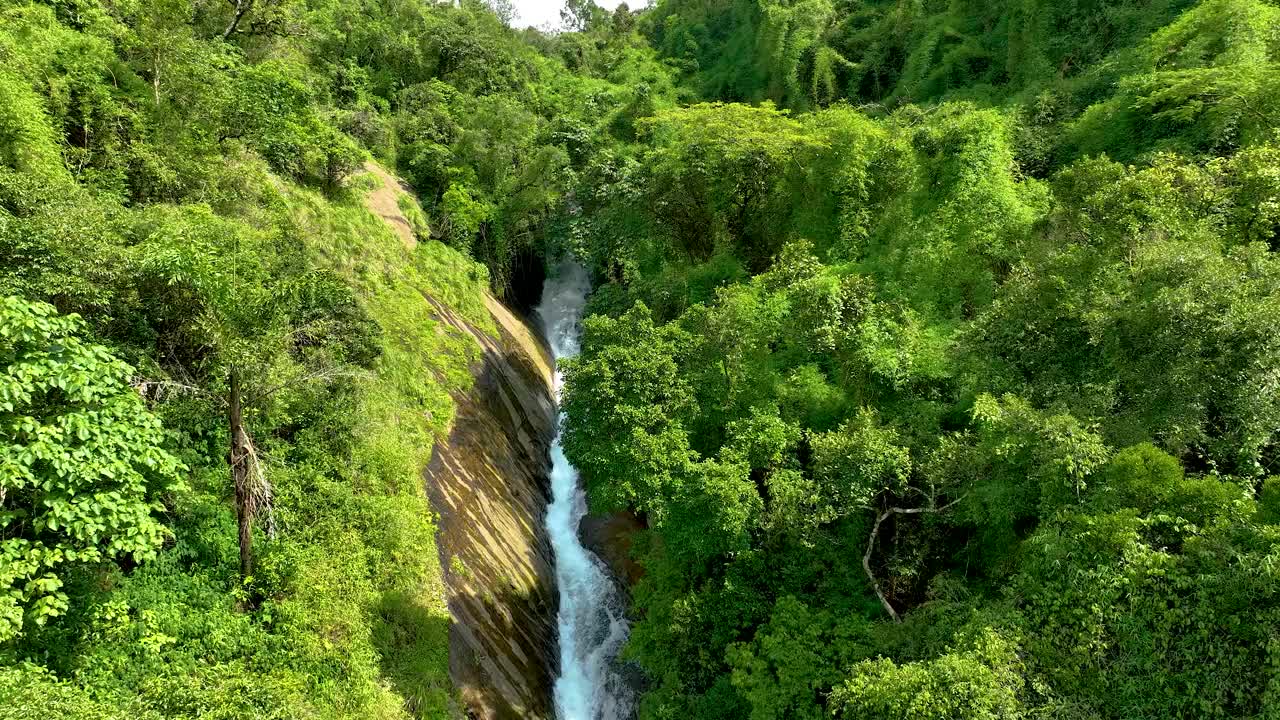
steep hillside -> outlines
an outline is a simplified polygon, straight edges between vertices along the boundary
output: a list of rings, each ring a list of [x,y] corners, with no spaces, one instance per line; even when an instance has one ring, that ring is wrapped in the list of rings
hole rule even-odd
[[[539,520],[551,409],[548,358],[514,311],[537,298],[545,269],[569,255],[591,274],[586,320],[565,333],[582,352],[564,364],[561,499],[586,488],[592,539],[633,584],[628,623],[580,611],[566,637],[629,629],[625,660],[642,668],[640,720],[1273,718],[1280,707],[1280,10],[1273,0],[666,0],[642,11],[566,2],[567,32],[513,31],[509,2],[401,0],[13,0],[0,7],[0,715],[167,718],[550,717],[555,660],[548,548]],[[600,674],[575,673],[573,705],[599,703]],[[567,515],[555,547],[575,549]]]
[[[489,268],[430,236],[428,211],[368,154],[388,154],[387,86],[327,46],[326,34],[349,18],[341,7],[312,12],[295,3],[260,3],[230,32],[225,4],[19,3],[0,8],[0,293],[6,297],[0,348],[4,474],[0,479],[0,597],[0,716],[304,718],[459,717],[464,708],[450,673],[451,617],[425,472],[437,443],[446,443],[491,348],[520,325],[492,296]],[[542,63],[484,8],[433,8],[423,4],[394,20],[481,33],[494,50]],[[444,71],[415,53],[394,88],[412,84],[471,103],[465,73],[453,68],[455,87],[432,79]],[[535,457],[550,414],[545,368],[528,379],[539,417],[522,452]],[[97,396],[112,398],[142,425],[106,424],[95,404]],[[467,240],[430,196],[438,235]],[[87,361],[111,368],[81,392]],[[535,125],[545,121],[514,99],[503,106]],[[90,463],[71,474],[54,450]],[[123,454],[127,438],[160,446]],[[383,48],[378,67],[388,69],[397,50]],[[83,348],[89,361],[71,358],[65,348]],[[367,23],[394,21],[380,10]],[[530,692],[546,701],[541,678]]]

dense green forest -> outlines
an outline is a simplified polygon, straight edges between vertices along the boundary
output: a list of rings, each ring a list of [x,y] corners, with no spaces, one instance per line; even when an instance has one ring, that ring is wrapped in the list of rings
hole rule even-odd
[[[520,268],[538,267],[571,188],[573,163],[675,89],[670,75],[623,14],[591,39],[514,33],[487,5],[383,1],[55,0],[0,3],[0,659],[0,718],[440,718],[460,715],[448,675],[447,627],[432,515],[420,477],[435,439],[450,428],[454,393],[472,383],[468,366],[478,348],[435,322],[429,298],[485,327],[485,286],[510,297]],[[408,246],[365,206],[365,197],[379,183],[373,161],[409,180],[416,193],[395,200],[414,228]]]
[[[648,39],[705,104],[660,110],[640,121],[641,140],[627,152],[591,159],[574,237],[600,277],[580,359],[569,366],[566,451],[582,471],[596,508],[632,508],[648,520],[630,651],[651,678],[642,718],[1280,718],[1280,478],[1280,314],[1280,5],[1251,0],[1195,2],[661,1],[644,17]]]
[[[641,718],[1280,718],[1280,7],[1270,0],[662,0],[638,13],[571,0],[562,33],[510,29],[511,5],[392,0],[8,0],[0,19],[0,718],[456,718],[433,516],[418,474],[445,431],[475,348],[435,326],[428,296],[485,325],[484,290],[526,307],[544,267],[571,253],[595,278],[580,358],[567,363],[565,443],[596,511],[633,510],[642,520],[629,655],[645,672]],[[413,186],[396,198],[415,236],[406,244],[366,207],[382,166]]]

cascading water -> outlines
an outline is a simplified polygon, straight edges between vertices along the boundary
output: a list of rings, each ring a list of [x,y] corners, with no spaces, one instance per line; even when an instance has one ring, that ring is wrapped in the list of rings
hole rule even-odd
[[[603,562],[580,543],[577,526],[586,513],[586,501],[575,469],[565,458],[558,433],[551,449],[552,468],[551,477],[553,500],[548,509],[546,527],[554,550],[560,601],[558,617],[561,674],[555,682],[554,698],[558,720],[625,720],[633,715],[633,693],[618,667],[617,656],[628,634],[623,601]],[[590,282],[582,266],[565,262],[546,283],[537,311],[556,360],[574,356],[579,350],[579,326]],[[563,376],[556,371],[555,388],[558,399]]]

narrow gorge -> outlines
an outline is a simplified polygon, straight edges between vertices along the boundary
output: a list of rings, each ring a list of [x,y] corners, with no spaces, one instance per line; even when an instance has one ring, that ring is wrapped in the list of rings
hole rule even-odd
[[[492,720],[513,718],[554,719],[549,690],[557,667],[555,620],[556,596],[553,552],[541,522],[550,498],[548,452],[555,429],[555,409],[552,394],[553,362],[540,337],[527,323],[495,299],[488,298],[488,306],[499,330],[496,338],[439,305],[435,311],[453,330],[471,335],[482,350],[472,369],[476,378],[473,388],[455,398],[457,413],[449,438],[437,444],[425,477],[433,508],[439,515],[437,543],[452,623],[449,634],[450,675],[474,716]]]
[[[0,0],[0,720],[1163,720],[1280,720],[1280,0],[492,0]]]
[[[482,350],[472,368],[477,380],[471,390],[456,396],[457,415],[448,439],[437,444],[425,478],[433,507],[439,514],[438,550],[444,571],[450,615],[450,673],[471,715],[486,719],[624,720],[634,714],[634,679],[619,667],[618,655],[627,635],[625,587],[578,537],[587,505],[575,471],[565,458],[558,441],[556,402],[561,380],[555,361],[576,354],[578,329],[590,284],[583,268],[567,262],[551,272],[532,320],[527,320],[491,296],[485,301],[498,329],[496,337],[435,302],[435,313],[449,328],[472,338]]]
[[[560,642],[560,677],[556,680],[554,696],[560,720],[624,720],[634,713],[633,686],[619,667],[619,655],[629,632],[623,586],[611,575],[609,567],[580,540],[580,526],[587,513],[586,499],[575,468],[566,458],[558,434],[551,448],[552,467],[551,480],[553,499],[546,516],[546,527],[555,551],[557,580],[559,588],[558,635]],[[537,312],[556,361],[575,356],[579,349],[580,323],[590,287],[586,271],[577,264],[564,262],[547,282]],[[558,400],[563,379],[558,369],[554,380]]]

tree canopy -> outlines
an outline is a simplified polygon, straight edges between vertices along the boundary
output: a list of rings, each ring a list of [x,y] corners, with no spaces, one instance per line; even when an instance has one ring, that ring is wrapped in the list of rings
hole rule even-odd
[[[563,448],[581,473],[591,509],[636,516],[629,657],[644,673],[640,718],[1272,718],[1280,706],[1280,262],[1280,11],[1272,0],[661,0],[640,12],[573,0],[558,31],[513,30],[509,2],[16,0],[0,9],[0,697],[24,716],[223,718],[457,717],[433,516],[419,477],[471,377],[475,346],[437,321],[441,306],[486,328],[485,291],[527,310],[548,267],[571,255],[594,280],[579,357],[565,364]],[[376,186],[394,198],[398,235],[365,206]]]

